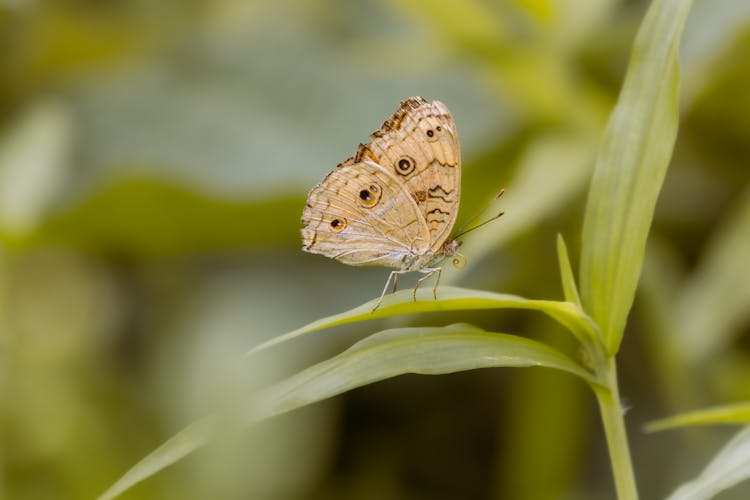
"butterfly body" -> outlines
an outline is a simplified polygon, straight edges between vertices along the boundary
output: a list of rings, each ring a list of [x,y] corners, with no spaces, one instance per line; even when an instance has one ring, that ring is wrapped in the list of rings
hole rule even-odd
[[[441,248],[434,252],[430,251],[421,255],[409,255],[403,259],[402,264],[399,270],[405,273],[407,272],[418,271],[428,268],[434,267],[445,259],[455,255],[461,243],[450,239],[445,242]]]
[[[324,255],[354,266],[377,265],[394,268],[384,290],[381,301],[391,279],[396,283],[399,274],[416,271],[426,274],[417,285],[431,274],[440,273],[439,262],[455,254],[461,243],[448,238],[456,219],[460,198],[460,182],[461,166],[459,144],[454,121],[446,107],[438,101],[430,103],[418,96],[403,101],[397,111],[373,135],[370,143],[360,145],[355,155],[341,164],[310,192],[302,218],[303,250]]]

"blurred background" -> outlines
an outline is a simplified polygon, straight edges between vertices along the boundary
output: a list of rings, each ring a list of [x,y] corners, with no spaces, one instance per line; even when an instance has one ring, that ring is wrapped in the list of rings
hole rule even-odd
[[[585,195],[599,138],[619,90],[635,32],[649,2],[633,0],[366,0],[188,1],[0,0],[0,498],[23,499],[92,499],[142,457],[194,419],[240,400],[252,391],[337,353],[368,333],[403,324],[440,325],[460,321],[549,341],[577,355],[556,323],[528,312],[463,313],[364,323],[315,334],[246,361],[240,355],[263,340],[377,297],[387,276],[386,269],[350,267],[300,250],[299,220],[307,192],[386,119],[406,96],[418,95],[446,102],[457,122],[464,160],[463,195],[459,224],[504,186],[506,217],[466,238],[467,269],[445,276],[445,282],[539,298],[562,299],[554,240],[562,232],[576,268]],[[585,386],[571,377],[538,369],[497,369],[434,377],[406,376],[369,386],[223,439],[133,489],[124,498],[331,499],[598,499],[614,497],[607,453],[594,399]],[[643,498],[658,498],[697,473],[734,430],[711,428],[647,435],[640,430],[644,421],[680,411],[750,398],[750,57],[750,3],[744,0],[696,1],[683,41],[682,123],[674,158],[659,203],[641,286],[619,361],[636,472]],[[719,498],[748,498],[750,489],[741,487]]]

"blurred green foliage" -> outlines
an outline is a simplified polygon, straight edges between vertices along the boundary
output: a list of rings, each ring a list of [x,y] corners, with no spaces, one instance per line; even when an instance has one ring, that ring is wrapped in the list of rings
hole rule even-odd
[[[466,239],[467,270],[446,274],[445,280],[532,297],[561,297],[555,253],[555,235],[564,233],[572,255],[579,255],[584,198],[600,136],[621,84],[634,34],[648,2],[603,0],[276,1],[125,2],[0,0],[0,498],[93,498],[144,455],[190,421],[339,350],[376,326],[343,327],[324,341],[297,343],[262,361],[242,363],[241,354],[263,340],[375,297],[386,276],[385,270],[351,268],[299,251],[299,219],[306,193],[392,112],[399,100],[414,94],[446,102],[457,120],[464,158],[463,197],[459,223],[504,185],[506,217]],[[612,489],[593,399],[572,381],[532,370],[482,370],[440,377],[405,376],[373,385],[268,423],[256,431],[235,434],[136,488],[125,498],[608,498]],[[657,208],[640,289],[618,361],[639,488],[644,499],[663,496],[702,467],[728,437],[722,430],[640,435],[643,422],[679,411],[750,399],[750,268],[747,264],[750,245],[750,6],[743,0],[697,1],[684,35],[682,121],[674,156]],[[478,312],[471,321],[488,329],[538,333],[539,338],[569,348],[554,323],[519,312]],[[448,325],[461,317],[445,313],[429,322]],[[740,486],[720,498],[746,498],[749,490]]]

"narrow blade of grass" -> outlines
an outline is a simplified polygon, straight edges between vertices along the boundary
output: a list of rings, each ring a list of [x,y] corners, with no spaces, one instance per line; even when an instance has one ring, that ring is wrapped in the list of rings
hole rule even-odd
[[[581,303],[570,262],[566,244],[561,234],[558,234],[557,241],[557,247],[561,278],[564,296],[566,301],[573,303],[581,307]]]
[[[527,299],[519,296],[446,286],[438,288],[438,299],[434,300],[431,290],[420,290],[417,296],[418,300],[413,302],[412,290],[404,290],[388,296],[377,310],[373,311],[376,299],[344,312],[319,319],[295,330],[274,338],[255,347],[245,354],[248,356],[305,334],[343,324],[400,315],[438,311],[493,309],[530,309],[545,313],[565,326],[581,341],[597,338],[592,329],[591,320],[572,304],[565,302]]]
[[[97,500],[110,500],[115,498],[142,481],[180,460],[209,442],[214,435],[215,429],[214,417],[206,417],[195,421],[154,450],[135,465],[122,476],[101,495]]]
[[[684,0],[653,1],[636,37],[624,84],[602,140],[589,193],[584,222],[580,275],[581,294],[584,307],[601,329],[609,354],[617,351],[632,303],[641,270],[646,241],[658,195],[670,160],[677,131],[679,114],[678,109],[679,72],[678,49],[682,31],[692,2]]]
[[[684,484],[675,491],[667,500],[701,500],[713,498],[716,494],[750,478],[750,427],[746,427],[725,445],[697,478]]]
[[[647,432],[652,432],[689,426],[717,424],[750,424],[750,402],[747,402],[697,410],[676,415],[648,423],[645,428]]]

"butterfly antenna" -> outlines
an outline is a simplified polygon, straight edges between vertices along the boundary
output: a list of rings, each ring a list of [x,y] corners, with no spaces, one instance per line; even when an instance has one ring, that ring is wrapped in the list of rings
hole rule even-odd
[[[466,222],[457,230],[457,234],[453,238],[455,239],[494,220],[498,218],[504,214],[504,211],[494,217],[468,230],[463,230],[477,220],[480,216],[486,212],[490,205],[503,196],[505,190],[503,187],[492,199],[485,203],[483,207],[478,211]]]
[[[456,239],[468,233],[486,225],[502,217],[505,213],[503,210],[493,217],[481,223],[462,232],[454,236],[453,238]]]

